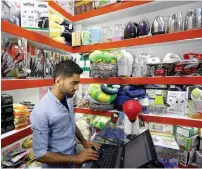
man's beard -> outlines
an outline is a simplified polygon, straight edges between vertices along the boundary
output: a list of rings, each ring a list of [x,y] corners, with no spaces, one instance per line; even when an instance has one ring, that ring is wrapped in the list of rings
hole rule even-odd
[[[65,93],[65,96],[69,98],[72,98],[73,97],[75,93],[71,94],[72,93]]]

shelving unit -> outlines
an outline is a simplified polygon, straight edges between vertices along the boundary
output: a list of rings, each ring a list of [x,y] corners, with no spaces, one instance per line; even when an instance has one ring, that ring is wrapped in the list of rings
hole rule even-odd
[[[71,53],[79,53],[90,52],[94,50],[106,50],[129,47],[137,47],[145,45],[172,43],[177,42],[177,43],[186,42],[190,40],[202,39],[202,29],[192,30],[174,33],[142,37],[114,42],[109,42],[97,44],[78,47],[72,47],[55,41],[47,37],[36,32],[30,31],[8,22],[1,20],[1,26],[2,32],[24,38],[35,43],[41,44],[41,46],[45,45],[56,50],[60,50]],[[192,2],[174,2],[158,1],[149,0],[147,1],[134,1],[122,2],[104,7],[81,14],[73,16],[60,7],[58,4],[52,1],[48,2],[50,7],[72,22],[77,24],[81,24],[85,26],[99,24],[103,22],[109,22],[110,20],[122,19],[125,17],[131,17],[135,15],[140,15],[144,13],[144,11],[153,12],[181,5],[185,5]],[[189,85],[198,84],[202,85],[202,76],[191,76],[189,77],[147,77],[115,78],[104,79],[86,78],[81,78],[80,83],[85,84],[101,83],[108,84],[177,84],[175,85],[185,84]],[[184,116],[165,115],[143,114],[138,117],[141,118],[146,122],[154,122],[166,124],[187,126],[192,127],[198,127],[202,128],[202,120],[189,118]],[[54,83],[52,78],[48,79],[15,79],[1,80],[1,91],[10,90],[42,87],[46,86],[50,86]],[[26,128],[19,130],[15,130],[2,135],[1,140],[3,148],[33,133],[30,125]],[[111,117],[112,113],[118,110],[106,111],[95,111],[88,109],[76,108],[73,110],[77,113],[81,113]]]
[[[55,41],[47,37],[35,32],[27,30],[16,25],[3,20],[1,20],[1,31],[7,33],[20,37],[24,38],[28,40],[42,44],[49,46],[53,48],[59,49],[68,52],[73,52],[72,47],[69,46]]]
[[[1,148],[3,148],[23,138],[32,134],[32,130],[31,128],[32,126],[30,125],[25,128],[18,130],[14,130],[9,132],[2,135],[1,136]]]
[[[112,78],[106,79],[86,78],[81,78],[80,80],[80,84],[94,84],[98,83],[103,84],[171,84],[180,85],[185,84],[189,85],[198,84],[202,84],[202,78],[201,76],[185,77],[180,77],[176,76],[178,77],[143,77],[135,78],[137,77],[125,78]],[[54,84],[53,79],[10,79],[6,80],[1,80],[1,89],[2,91],[7,90],[12,90],[30,88],[34,88],[39,87],[50,86]]]
[[[131,39],[124,40],[120,41],[103,43],[78,47],[72,47],[55,41],[49,38],[39,34],[22,28],[18,26],[5,21],[2,21],[2,31],[13,35],[20,36],[26,39],[43,44],[50,46],[54,48],[63,50],[67,52],[76,53],[80,53],[89,52],[95,50],[111,49],[118,48],[135,46],[148,45],[148,44],[163,43],[176,41],[189,40],[198,38],[202,38],[202,29],[192,30],[181,32],[152,36],[142,37]]]
[[[137,6],[148,3],[153,2],[150,0],[146,1],[136,1],[122,2],[118,3],[103,7],[85,13],[79,14],[75,16],[73,16],[67,12],[56,3],[52,1],[49,2],[49,6],[51,7],[58,12],[68,19],[73,22],[77,22],[82,20],[106,14],[117,11],[132,7]]]
[[[188,117],[184,116],[174,115],[164,115],[146,114],[142,114],[138,116],[146,122],[153,122],[167,124],[175,125],[179,125],[191,127],[198,127],[198,128],[202,127],[202,120],[196,119],[192,119]],[[111,115],[113,112],[117,112],[117,110],[105,111],[94,111],[90,109],[84,108],[76,108],[75,107],[74,112],[79,113],[95,115],[97,115],[111,117]]]
[[[192,30],[180,32],[166,34],[158,35],[153,36],[141,37],[130,39],[119,41],[113,42],[109,42],[91,45],[84,46],[78,47],[74,47],[73,50],[74,53],[80,53],[89,52],[95,50],[99,50],[110,49],[126,47],[137,46],[153,44],[162,43],[172,42],[177,41],[188,40],[202,37],[202,29],[198,29],[196,30]]]
[[[1,80],[1,89],[2,91],[7,90],[26,89],[24,88],[34,88],[46,86],[50,86],[54,84],[53,79],[9,79],[7,80]]]

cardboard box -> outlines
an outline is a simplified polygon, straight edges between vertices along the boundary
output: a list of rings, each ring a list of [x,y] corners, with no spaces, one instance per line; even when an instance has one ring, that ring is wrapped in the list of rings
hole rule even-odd
[[[75,2],[75,11],[74,9],[75,15],[87,12],[93,9],[94,9],[94,4],[93,0],[83,0]]]
[[[48,31],[49,29],[49,9],[48,2],[44,2],[29,0],[22,0],[20,1],[21,7],[21,27],[31,30],[44,31]]]
[[[173,126],[173,125],[162,124],[158,123],[151,122],[150,124],[149,122],[149,130],[152,131],[157,132],[168,133],[173,134],[174,129]]]
[[[195,162],[197,166],[197,167],[202,168],[202,151],[196,151]]]
[[[176,140],[181,150],[182,149],[188,151],[193,147],[198,146],[199,142],[199,135],[194,136],[190,138],[177,134],[176,136]]]
[[[74,15],[74,1],[71,1],[67,0],[69,1],[59,0],[57,2],[61,7],[62,8],[66,11],[72,15]]]
[[[180,164],[186,167],[192,163],[195,159],[195,156],[197,148],[195,147],[192,148],[192,149],[188,151],[181,149],[180,148],[179,157],[179,164]]]
[[[5,20],[9,22],[17,25],[20,26],[20,1],[18,0],[2,0],[1,3],[1,19]]]
[[[180,150],[179,147],[174,138],[170,137],[161,136],[155,135],[152,134],[152,138],[154,143],[158,158],[159,161],[163,163],[166,167],[171,168],[178,167],[178,163],[179,151]]]
[[[167,109],[167,113],[171,114],[184,115],[185,109],[186,92],[178,91],[168,91],[167,100],[167,105],[168,105]]]
[[[191,127],[177,126],[176,134],[180,134],[181,135],[189,138],[199,134],[199,129],[197,128]]]

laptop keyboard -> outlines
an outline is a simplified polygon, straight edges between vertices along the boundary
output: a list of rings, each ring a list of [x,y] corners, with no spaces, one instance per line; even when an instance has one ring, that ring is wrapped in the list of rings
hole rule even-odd
[[[115,164],[118,152],[118,147],[109,145],[102,145],[99,151],[99,157],[98,161],[94,161],[92,167],[93,168],[114,168],[115,166]]]

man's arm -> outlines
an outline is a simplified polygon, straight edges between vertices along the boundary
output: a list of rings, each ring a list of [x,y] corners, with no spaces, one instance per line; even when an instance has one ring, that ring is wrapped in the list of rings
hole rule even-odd
[[[69,164],[67,163],[74,164],[79,164],[85,161],[90,160],[97,160],[98,158],[98,154],[97,152],[90,149],[89,150],[85,150],[79,154],[77,155],[63,155],[59,153],[49,152],[47,151],[48,149],[49,126],[49,122],[48,117],[45,112],[43,112],[40,110],[34,110],[31,115],[31,122],[33,126],[32,128],[33,130],[33,149],[35,157],[36,160],[43,163],[52,164]]]
[[[91,160],[97,160],[99,157],[97,152],[93,150],[89,149],[85,149],[85,150],[80,153],[81,154],[75,155],[64,155],[57,153],[51,152],[47,152],[44,156],[37,159],[37,161],[42,162],[40,163],[55,164],[81,164],[86,161]]]
[[[82,143],[85,143],[83,142],[87,141],[83,136],[80,131],[80,130],[75,123],[76,135],[77,139]]]
[[[64,155],[57,153],[51,152],[47,152],[44,156],[37,159],[36,160],[42,163],[55,164],[76,164],[80,163],[78,159],[80,159],[76,156],[78,155]]]

